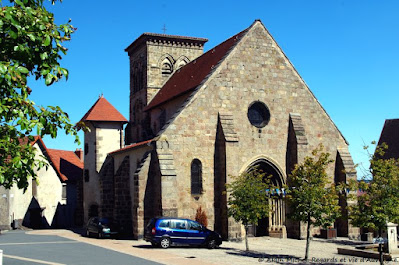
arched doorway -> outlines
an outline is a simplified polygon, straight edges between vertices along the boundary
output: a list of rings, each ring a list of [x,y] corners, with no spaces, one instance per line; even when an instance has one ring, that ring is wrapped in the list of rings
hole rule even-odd
[[[283,192],[282,188],[284,184],[284,179],[281,172],[275,164],[270,161],[266,159],[262,158],[257,160],[250,164],[247,170],[256,166],[258,170],[266,174],[266,176],[271,176],[271,180],[273,184],[278,189],[271,191],[274,195],[269,201],[271,211],[268,217],[262,218],[258,220],[258,224],[253,226],[252,231],[251,230],[253,236],[265,236],[282,237],[286,237],[285,220],[285,204],[283,200]]]

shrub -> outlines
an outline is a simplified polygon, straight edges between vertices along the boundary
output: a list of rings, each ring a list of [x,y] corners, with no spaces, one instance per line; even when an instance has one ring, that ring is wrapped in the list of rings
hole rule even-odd
[[[208,218],[205,212],[206,211],[203,211],[201,206],[200,205],[196,212],[195,220],[200,223],[204,226],[207,227],[208,223]]]

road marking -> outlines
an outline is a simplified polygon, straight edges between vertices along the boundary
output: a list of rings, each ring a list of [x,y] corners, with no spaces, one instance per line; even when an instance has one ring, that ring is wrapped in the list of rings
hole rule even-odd
[[[41,260],[35,259],[26,258],[17,256],[9,255],[3,255],[3,257],[8,258],[20,260],[32,262],[43,264],[56,265],[67,265],[65,264],[53,262],[49,262]]]
[[[16,243],[8,243],[0,244],[0,246],[17,245],[26,245],[43,244],[56,244],[73,243],[80,243],[77,241],[55,241],[53,242],[32,242]]]

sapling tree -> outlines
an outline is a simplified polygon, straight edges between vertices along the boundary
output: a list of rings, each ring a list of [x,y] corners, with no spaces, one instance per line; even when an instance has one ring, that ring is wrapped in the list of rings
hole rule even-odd
[[[297,221],[301,221],[306,223],[307,227],[306,241],[305,260],[308,260],[309,255],[310,237],[311,226],[318,226],[327,227],[331,226],[340,215],[340,208],[338,200],[338,195],[334,185],[330,182],[330,178],[326,172],[328,165],[334,161],[330,159],[330,154],[323,151],[323,146],[321,145],[312,151],[312,156],[307,156],[302,163],[296,165],[290,176],[290,187],[287,188],[287,194],[286,198],[291,209],[290,218]]]
[[[390,147],[383,143],[376,147],[374,154],[368,152],[370,164],[370,168],[360,181],[350,181],[350,192],[349,197],[358,203],[349,206],[349,216],[353,225],[358,227],[367,228],[378,232],[379,237],[386,226],[387,222],[399,223],[399,159],[385,157],[385,151]],[[364,148],[368,151],[368,145]]]
[[[270,212],[269,201],[269,196],[267,191],[273,188],[269,176],[266,176],[266,173],[261,171],[256,167],[254,167],[236,177],[233,177],[234,181],[230,184],[226,184],[228,195],[228,215],[234,218],[236,222],[240,222],[244,225],[245,231],[245,237],[246,251],[249,251],[248,238],[248,229],[251,224],[257,225],[259,219],[269,216],[269,210]]]

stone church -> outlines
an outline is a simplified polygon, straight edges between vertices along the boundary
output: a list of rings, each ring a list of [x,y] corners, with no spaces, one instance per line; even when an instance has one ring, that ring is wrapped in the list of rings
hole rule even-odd
[[[208,216],[208,228],[218,231],[226,239],[242,238],[242,227],[227,215],[227,195],[223,192],[233,176],[238,175],[254,166],[258,166],[273,178],[273,182],[281,186],[287,183],[289,175],[295,164],[301,161],[321,143],[336,161],[328,170],[333,182],[345,182],[356,176],[352,159],[348,151],[348,143],[261,21],[256,20],[251,26],[204,53],[203,48],[208,39],[160,34],[144,33],[126,48],[130,64],[130,114],[128,122],[103,96],[99,98],[81,120],[91,129],[85,133],[84,198],[85,219],[95,215],[111,217],[121,225],[125,232],[136,238],[141,238],[146,224],[150,218],[161,215],[194,218],[197,209],[201,206]],[[261,219],[251,232],[255,236],[267,235],[281,237],[303,238],[305,234],[305,225],[287,219],[288,209],[282,198],[272,200],[273,210],[268,218]],[[339,236],[350,236],[357,232],[344,218],[334,223]],[[345,214],[346,199],[342,196],[340,203]]]

